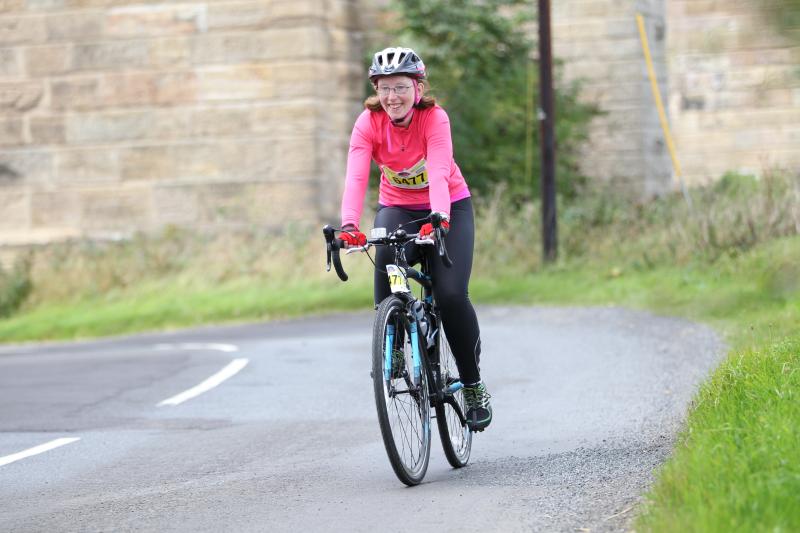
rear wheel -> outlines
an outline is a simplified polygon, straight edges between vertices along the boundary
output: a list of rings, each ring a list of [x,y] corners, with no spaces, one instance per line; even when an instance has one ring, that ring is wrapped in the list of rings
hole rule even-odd
[[[430,453],[430,403],[426,360],[420,357],[421,367],[415,371],[413,363],[412,336],[417,336],[416,327],[409,322],[403,302],[395,296],[389,296],[378,307],[373,330],[372,371],[375,398],[379,423],[386,451],[393,469],[399,479],[407,485],[415,485],[421,482],[427,470]]]
[[[465,422],[465,408],[463,392],[458,376],[455,360],[443,330],[441,327],[438,336],[438,342],[440,370],[445,391],[444,401],[436,405],[436,418],[443,449],[446,457],[452,468],[460,468],[467,464],[471,452],[472,434]]]

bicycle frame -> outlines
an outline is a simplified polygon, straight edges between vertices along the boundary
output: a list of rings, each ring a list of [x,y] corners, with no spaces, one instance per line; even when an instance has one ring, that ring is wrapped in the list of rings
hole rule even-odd
[[[387,264],[387,273],[392,293],[403,302],[410,325],[414,374],[414,384],[419,383],[421,363],[423,356],[427,361],[429,389],[432,406],[436,403],[446,402],[452,405],[462,423],[466,423],[466,418],[459,405],[451,397],[464,386],[460,381],[447,385],[442,382],[439,355],[439,330],[441,319],[433,304],[433,287],[429,264],[430,258],[428,254],[422,253],[421,267],[419,271],[411,267],[406,260],[404,246],[394,246],[395,263]],[[419,343],[420,331],[418,318],[413,311],[414,303],[420,301],[429,324],[424,343]],[[409,278],[415,281],[423,288],[422,301],[414,297],[408,282]],[[387,369],[384,374],[388,380],[391,369],[391,354],[387,352]],[[430,351],[428,344],[431,337],[435,339]]]
[[[421,272],[413,268],[407,262],[404,245],[415,240],[419,234],[409,234],[404,230],[399,228],[393,232],[379,237],[369,238],[365,246],[347,251],[367,251],[370,246],[389,246],[393,248],[395,262],[387,265],[387,272],[392,293],[403,302],[410,325],[414,374],[414,382],[419,384],[423,356],[428,362],[429,394],[432,403],[449,403],[455,410],[462,424],[466,424],[466,418],[459,405],[453,399],[453,395],[464,386],[460,381],[446,386],[442,382],[440,368],[438,340],[437,333],[440,327],[440,318],[433,301],[433,283],[430,273],[430,254],[422,253]],[[340,246],[335,238],[335,229],[327,225],[322,229],[327,243],[327,269],[330,270],[332,263],[341,281],[346,281],[348,277],[341,264],[339,253]],[[418,301],[422,302],[424,312],[429,322],[429,334],[433,334],[434,343],[428,351],[428,334],[424,343],[419,343],[419,326],[417,318],[412,311],[412,305]],[[452,264],[444,244],[443,234],[441,228],[441,219],[435,214],[430,217],[435,233],[435,249],[448,269]],[[423,289],[422,300],[415,299],[408,282],[409,278],[418,283]],[[387,379],[391,372],[391,354],[387,353],[384,374]]]

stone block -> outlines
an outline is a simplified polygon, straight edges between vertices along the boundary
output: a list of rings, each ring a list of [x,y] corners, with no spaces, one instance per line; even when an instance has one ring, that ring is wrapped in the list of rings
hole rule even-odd
[[[70,3],[73,0],[25,0],[25,5],[28,10],[33,11],[45,11],[51,9],[65,9],[71,7]]]
[[[327,11],[326,7],[329,3],[322,0],[273,0],[271,16],[274,20],[289,19],[294,19],[315,18]]]
[[[316,185],[310,181],[294,180],[271,183],[229,183],[209,184],[196,187],[199,224],[225,225],[229,224],[242,225],[259,224],[279,226],[288,221],[306,220],[316,217],[314,206],[316,198]]]
[[[30,223],[30,198],[26,189],[22,188],[0,188],[0,229],[6,230],[24,228],[28,227]]]
[[[34,44],[44,42],[46,34],[44,18],[40,16],[23,15],[19,16],[6,16],[0,17],[0,46],[24,44]]]
[[[282,168],[275,164],[278,157],[277,151],[278,147],[273,139],[254,139],[252,140],[243,140],[228,144],[229,155],[234,161],[225,174],[226,179],[267,181],[281,179]]]
[[[369,15],[364,11],[375,10],[381,8],[374,2],[370,2],[366,8],[362,6],[360,0],[344,0],[340,1],[327,3],[324,10],[326,21],[331,27],[348,30],[353,33],[360,33],[369,27],[364,21]]]
[[[190,38],[186,36],[181,36],[177,37],[168,37],[152,39],[149,42],[149,65],[154,68],[175,70],[176,69],[183,69],[187,67],[191,64],[191,49]]]
[[[118,154],[114,150],[107,148],[88,148],[86,149],[66,149],[57,151],[55,157],[55,180],[64,184],[107,182],[119,182],[119,167]]]
[[[16,78],[22,75],[21,64],[19,57],[19,48],[0,48],[0,78]]]
[[[310,58],[319,58],[344,54],[344,47],[340,43],[334,51],[330,33],[319,27],[309,26],[290,28],[275,28],[259,32],[213,33],[196,37],[192,44],[192,63],[197,65],[228,64]]]
[[[0,153],[0,185],[26,185],[48,183],[52,182],[53,170],[53,157],[49,150],[5,150]]]
[[[80,11],[74,12],[51,14],[45,18],[47,40],[51,42],[76,42],[102,39],[105,22],[105,14],[100,11]]]
[[[328,62],[320,60],[297,60],[293,61],[270,62],[270,66],[274,71],[272,78],[276,95],[282,95],[291,94],[293,98],[314,98],[323,95],[336,94],[343,89],[340,79],[329,76],[332,70]],[[362,86],[363,82],[360,76],[350,81],[355,85]],[[350,87],[343,87],[349,94]]]
[[[35,145],[41,145],[62,144],[66,141],[65,124],[65,120],[63,116],[32,116],[29,120],[29,126],[31,138],[31,142]]]
[[[208,5],[207,18],[208,31],[239,29],[258,29],[266,27],[273,19],[271,2],[257,1],[246,1],[242,2],[227,2]]]
[[[115,7],[108,11],[106,19],[106,32],[108,36],[128,38],[133,37],[183,34],[207,31],[207,8],[205,3],[187,4],[178,3],[174,4],[165,4],[143,4]]]
[[[579,41],[581,40],[598,42],[604,40],[606,27],[604,21],[600,20],[584,20],[579,19],[566,21],[562,24],[553,24],[552,31],[554,42],[563,41]],[[554,52],[557,56],[557,46],[554,44]]]
[[[606,39],[628,39],[639,40],[638,26],[634,17],[630,16],[607,19],[604,22],[604,29],[603,34]],[[648,39],[651,49],[663,42],[665,34],[663,19],[656,19],[648,17],[645,21],[645,25]]]
[[[301,102],[281,101],[252,108],[252,129],[254,133],[268,135],[274,138],[280,138],[290,136],[305,136],[312,135],[317,129],[316,123],[318,119],[318,113],[324,112],[308,102]]]
[[[0,13],[9,13],[13,12],[24,11],[25,7],[25,0],[0,0]]]
[[[84,76],[55,80],[50,82],[50,95],[51,107],[55,110],[73,110],[90,109],[102,107],[103,103],[101,99],[101,87],[100,78],[93,76]]]
[[[32,228],[66,227],[77,229],[80,224],[80,205],[78,191],[74,188],[62,188],[57,190],[43,189],[32,189],[31,194],[31,224]]]
[[[156,181],[179,178],[176,168],[177,165],[172,156],[170,147],[163,145],[127,147],[119,149],[120,177],[126,181]]]
[[[565,78],[570,79],[577,79],[603,81],[611,81],[621,83],[629,83],[648,80],[646,67],[643,61],[611,61],[605,62],[602,68],[598,70],[598,65],[595,61],[588,60],[584,61],[575,61],[565,66],[564,71]]]
[[[319,24],[329,29],[337,28],[357,31],[365,29],[359,25],[360,20],[357,2],[346,0],[342,1],[310,0],[272,0],[270,16],[273,27],[294,27],[309,24]]]
[[[190,44],[190,60],[193,65],[231,64],[247,62],[264,61],[268,55],[266,47],[264,33],[242,32],[235,33],[212,33],[196,36]]]
[[[252,200],[249,205],[249,210],[253,219],[269,225],[281,225],[289,221],[296,221],[309,220],[317,218],[316,207],[319,192],[317,184],[310,180],[294,179],[269,183],[262,183],[253,185],[250,191]],[[269,205],[269,209],[264,208]]]
[[[246,133],[247,127],[241,127],[240,120],[249,120],[249,114],[244,110],[229,111],[213,109],[205,110],[197,110],[189,108],[157,108],[106,111],[68,115],[64,120],[66,124],[66,142],[73,145],[82,144],[99,144],[113,142],[152,140],[165,140],[169,141],[185,139],[197,136],[211,136]]]
[[[152,72],[133,72],[129,73],[110,73],[102,76],[102,85],[101,94],[98,99],[98,105],[94,108],[109,107],[144,106],[154,104],[157,100],[157,75]]]
[[[290,177],[306,177],[315,176],[317,169],[316,160],[312,155],[316,153],[316,143],[314,137],[301,137],[297,138],[279,138],[274,141],[275,147],[274,155],[270,161],[275,170],[274,179],[284,180]]]
[[[149,43],[145,41],[132,41],[77,44],[72,48],[72,67],[77,70],[119,70],[145,67],[149,65],[150,56]]]
[[[24,144],[24,126],[22,118],[0,118],[0,147],[17,146]]]
[[[281,60],[288,59],[319,58],[327,59],[332,52],[327,46],[329,42],[328,33],[325,28],[319,25],[311,26],[284,28],[269,30],[264,33],[265,40],[264,45],[268,54],[267,59]]]
[[[201,101],[222,101],[270,99],[278,96],[275,86],[276,69],[266,65],[235,65],[233,66],[207,68],[197,71],[197,98]],[[290,92],[282,94],[293,94]]]
[[[23,50],[27,71],[30,76],[36,77],[51,76],[68,73],[72,70],[72,58],[73,56],[72,45],[68,44],[61,44],[57,45],[52,45],[28,47]]]
[[[230,139],[223,142],[196,141],[190,144],[158,145],[120,148],[120,166],[122,178],[127,181],[174,181],[179,180],[196,181],[211,181],[252,179],[269,180],[281,170],[274,165],[276,148],[274,141],[261,139],[250,140]]]
[[[194,226],[200,221],[200,207],[198,201],[198,190],[201,186],[193,184],[155,184],[152,191],[154,219],[155,224],[159,226],[167,225]]]
[[[65,117],[65,139],[68,144],[74,145],[78,144],[107,143],[145,139],[156,124],[153,120],[152,113],[146,110],[73,114]]]
[[[155,103],[161,105],[185,105],[197,101],[199,91],[197,74],[193,71],[178,71],[161,73],[155,77]]]
[[[37,82],[16,82],[12,83],[0,83],[0,112],[4,114],[7,113],[17,113],[26,112],[37,107],[40,103],[44,93],[42,84]]]
[[[256,119],[254,115],[255,110],[248,106],[244,107],[199,108],[186,111],[189,128],[187,133],[189,137],[197,138],[227,136],[244,136],[255,132],[253,124]]]
[[[117,231],[129,233],[136,229],[147,229],[152,221],[151,191],[149,187],[120,187],[96,188],[79,192],[81,228],[86,231],[98,231],[102,232]]]
[[[252,204],[255,200],[247,185],[239,183],[220,183],[214,184],[193,185],[192,194],[195,204],[196,223],[203,224],[212,224],[216,226],[232,224],[244,224],[253,222],[253,209]]]

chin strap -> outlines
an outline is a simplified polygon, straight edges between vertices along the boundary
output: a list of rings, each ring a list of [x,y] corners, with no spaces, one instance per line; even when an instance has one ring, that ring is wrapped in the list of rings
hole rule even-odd
[[[412,107],[407,114],[403,117],[399,119],[395,119],[391,122],[396,125],[401,124],[407,120],[413,113],[414,112],[414,108],[412,105]]]

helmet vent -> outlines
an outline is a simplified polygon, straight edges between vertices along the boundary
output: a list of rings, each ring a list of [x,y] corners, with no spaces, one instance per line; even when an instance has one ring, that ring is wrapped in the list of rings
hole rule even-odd
[[[376,77],[398,74],[407,74],[417,79],[424,79],[426,74],[425,70],[425,66],[420,57],[412,50],[408,48],[401,48],[392,47],[379,51],[374,55],[372,64],[369,70],[369,77],[374,82]]]

